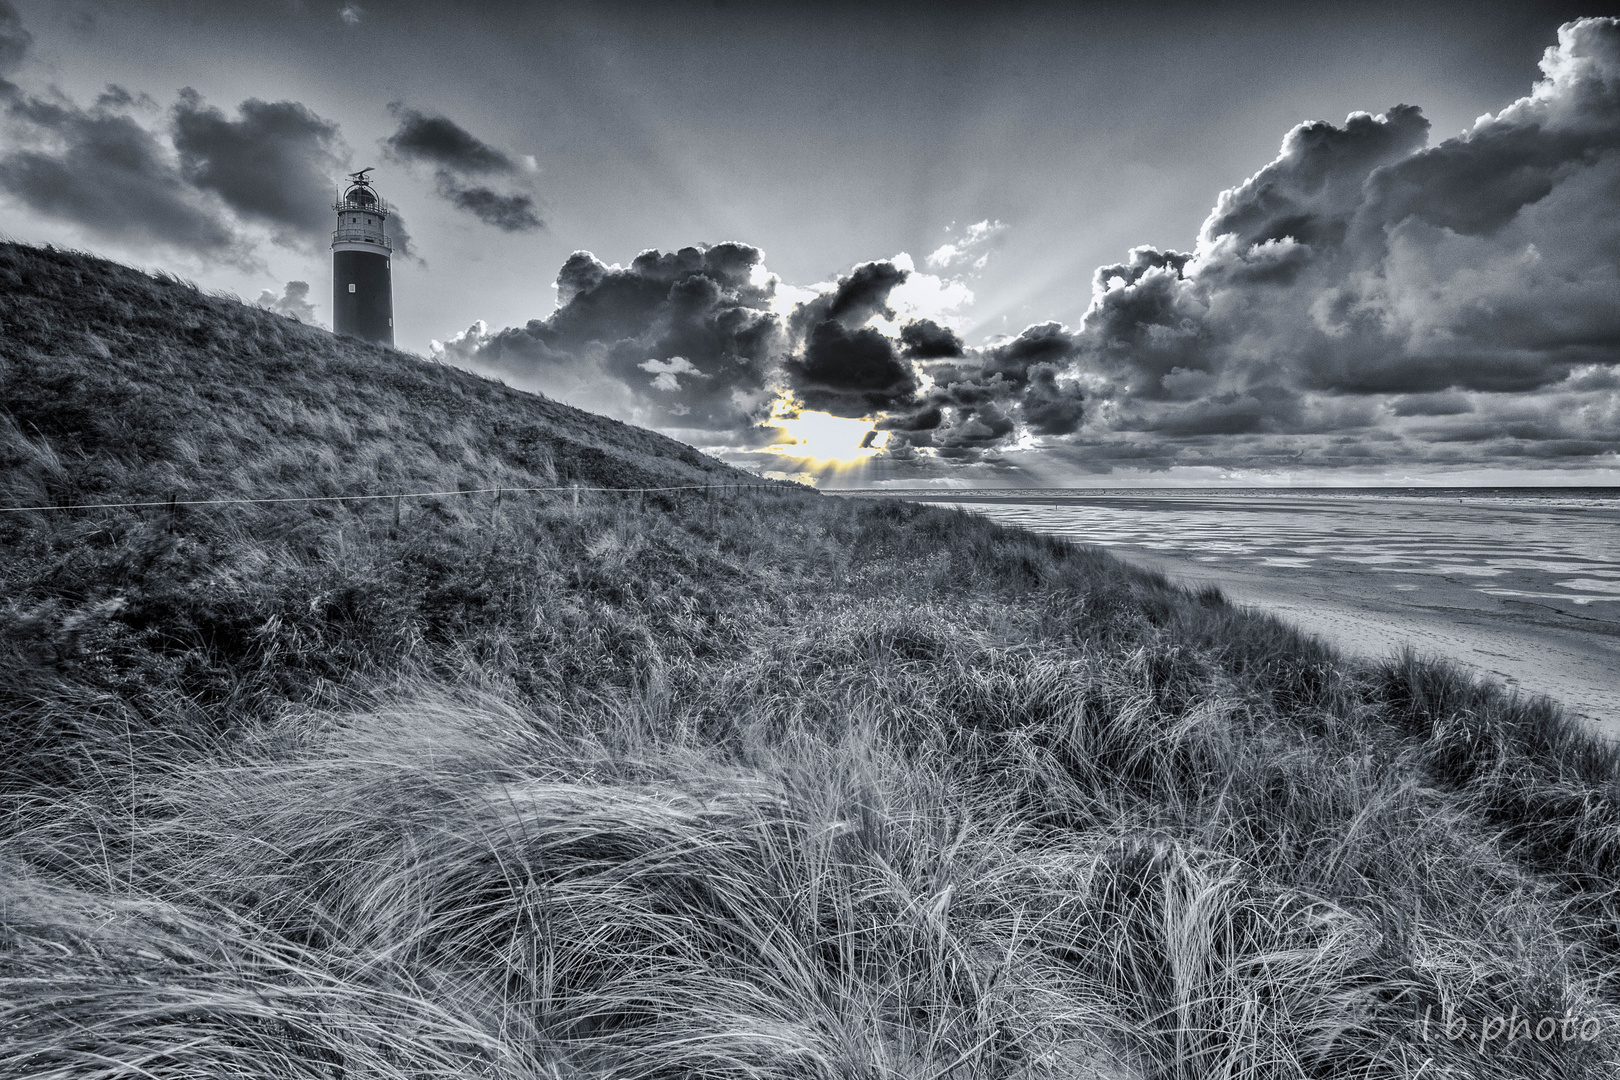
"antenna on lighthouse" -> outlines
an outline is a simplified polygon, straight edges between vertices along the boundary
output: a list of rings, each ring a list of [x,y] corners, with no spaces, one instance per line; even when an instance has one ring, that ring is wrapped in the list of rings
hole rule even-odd
[[[392,246],[384,227],[391,208],[378,194],[367,176],[375,167],[368,167],[347,175],[350,184],[333,205],[339,220],[333,239],[333,324],[335,333],[348,334],[391,346],[393,342],[391,271]]]

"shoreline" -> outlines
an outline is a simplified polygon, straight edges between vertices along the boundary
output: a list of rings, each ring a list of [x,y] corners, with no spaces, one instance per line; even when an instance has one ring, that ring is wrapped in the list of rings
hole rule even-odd
[[[1445,589],[1425,588],[1400,594],[1396,602],[1372,594],[1376,584],[1346,600],[1342,581],[1292,574],[1285,579],[1115,546],[1108,550],[1132,565],[1161,572],[1174,583],[1196,587],[1213,583],[1233,603],[1265,611],[1323,639],[1346,653],[1375,659],[1392,656],[1408,645],[1419,654],[1457,662],[1516,691],[1550,697],[1610,738],[1620,740],[1620,638],[1540,621],[1542,612],[1525,603],[1517,618],[1503,619],[1501,610],[1459,607]]]

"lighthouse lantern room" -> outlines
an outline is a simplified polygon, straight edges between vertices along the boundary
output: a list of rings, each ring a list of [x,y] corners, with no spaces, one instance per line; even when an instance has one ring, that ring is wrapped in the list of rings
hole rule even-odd
[[[384,228],[390,210],[367,178],[370,168],[349,175],[350,184],[333,205],[339,219],[333,240],[333,328],[337,334],[348,334],[392,347],[393,339],[391,264],[392,245]]]

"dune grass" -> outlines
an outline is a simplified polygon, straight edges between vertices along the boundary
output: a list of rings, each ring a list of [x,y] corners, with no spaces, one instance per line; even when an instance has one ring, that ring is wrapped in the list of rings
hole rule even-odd
[[[154,492],[194,497],[540,486],[738,485],[693,492],[484,495],[388,502],[0,514],[0,1076],[37,1077],[1402,1078],[1611,1076],[1620,1014],[1615,860],[1620,818],[1617,753],[1542,700],[1516,699],[1431,660],[1346,658],[1278,622],[1066,543],[915,504],[842,501],[743,477],[668,440],[80,255],[0,246],[0,506],[132,501]]]

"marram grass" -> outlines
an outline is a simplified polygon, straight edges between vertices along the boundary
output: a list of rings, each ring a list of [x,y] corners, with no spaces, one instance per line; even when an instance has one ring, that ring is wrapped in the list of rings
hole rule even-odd
[[[841,501],[782,485],[708,493],[443,499],[391,508],[361,503],[0,515],[0,1076],[33,1077],[1282,1078],[1601,1077],[1615,1070],[1619,773],[1615,753],[1542,700],[1515,699],[1430,660],[1344,658],[1277,622],[1082,549],[945,510]],[[667,440],[79,255],[0,247],[0,504],[135,501],[143,495],[353,494],[383,488],[751,482]]]

